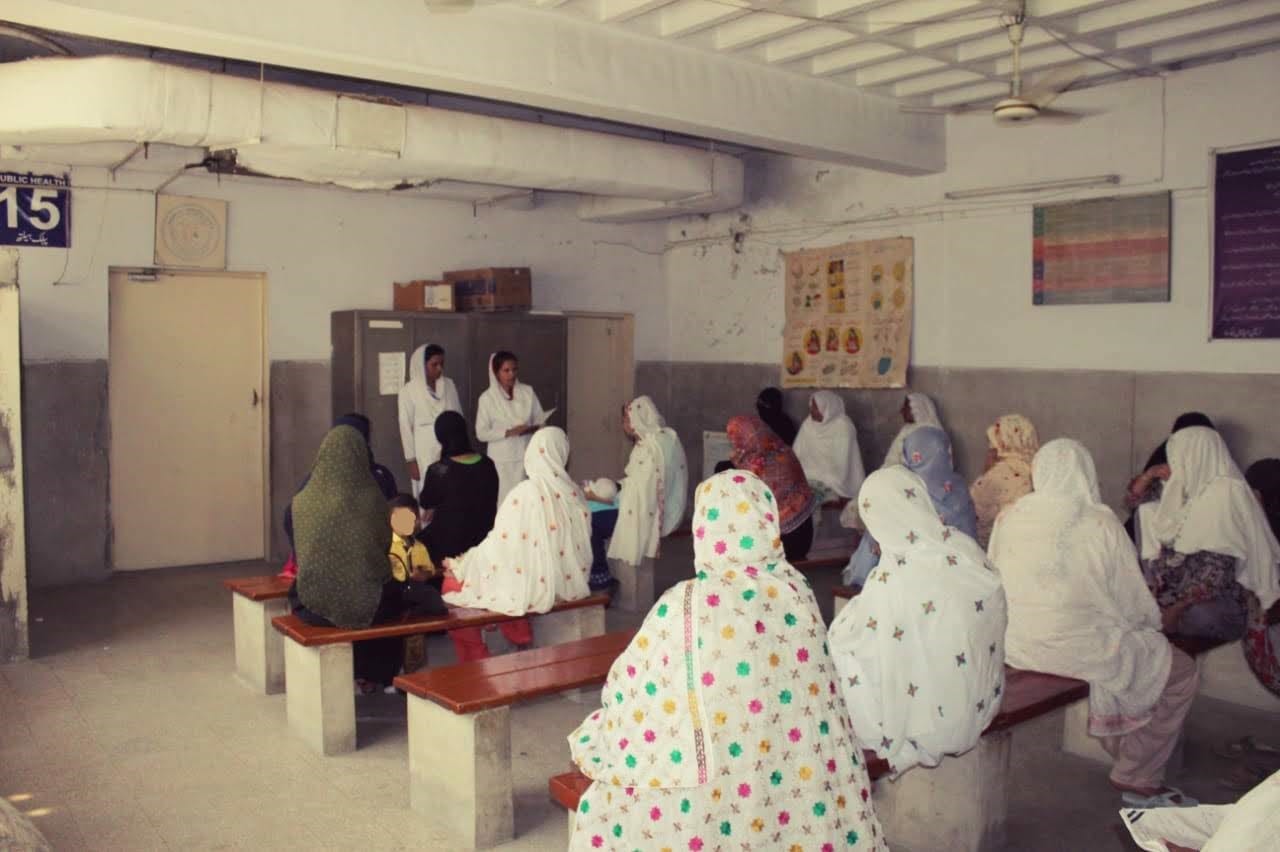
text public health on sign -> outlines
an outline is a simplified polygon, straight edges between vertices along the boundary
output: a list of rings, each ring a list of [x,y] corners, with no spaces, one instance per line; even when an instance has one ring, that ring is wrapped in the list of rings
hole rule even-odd
[[[70,243],[70,186],[67,176],[42,175],[0,172],[0,244],[33,247],[68,248]]]

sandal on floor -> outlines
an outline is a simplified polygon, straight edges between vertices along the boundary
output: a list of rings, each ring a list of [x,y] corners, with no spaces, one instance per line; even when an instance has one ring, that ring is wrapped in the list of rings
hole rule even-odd
[[[1262,742],[1250,735],[1237,740],[1229,742],[1215,749],[1215,754],[1220,757],[1231,759],[1236,759],[1253,754],[1280,755],[1280,748]]]
[[[1229,791],[1240,793],[1249,792],[1266,777],[1254,771],[1251,767],[1243,766],[1235,766],[1229,773],[1218,780],[1219,786]]]
[[[1172,807],[1178,808],[1194,807],[1200,805],[1197,800],[1186,795],[1177,788],[1169,787],[1154,795],[1147,796],[1131,791],[1122,792],[1122,802],[1128,807],[1140,809],[1146,809]]]

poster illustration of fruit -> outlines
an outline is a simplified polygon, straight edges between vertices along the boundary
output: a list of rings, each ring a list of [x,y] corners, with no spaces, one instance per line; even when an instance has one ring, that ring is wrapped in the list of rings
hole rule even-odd
[[[783,340],[781,385],[785,388],[905,388],[912,325],[913,287],[913,241],[910,237],[846,243],[838,246],[784,253],[785,322]]]

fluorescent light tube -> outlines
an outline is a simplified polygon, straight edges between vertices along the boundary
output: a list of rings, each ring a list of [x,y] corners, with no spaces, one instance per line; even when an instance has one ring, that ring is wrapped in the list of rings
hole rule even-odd
[[[960,200],[980,198],[1009,194],[1017,194],[1051,190],[1081,188],[1120,183],[1121,178],[1117,173],[1097,176],[1072,179],[1054,180],[1021,184],[1004,187],[995,187],[945,192],[945,198],[949,200]]]

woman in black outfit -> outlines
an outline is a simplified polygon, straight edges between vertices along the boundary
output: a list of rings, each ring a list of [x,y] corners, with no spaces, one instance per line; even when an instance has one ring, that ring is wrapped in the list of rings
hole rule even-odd
[[[433,463],[427,470],[420,496],[420,506],[432,513],[430,523],[419,533],[419,538],[426,546],[433,562],[439,566],[444,559],[458,556],[481,542],[492,528],[497,510],[498,476],[495,465],[490,459],[475,452],[470,445],[465,419],[458,412],[446,411],[438,416],[434,425],[436,437],[442,448],[440,461]]]

